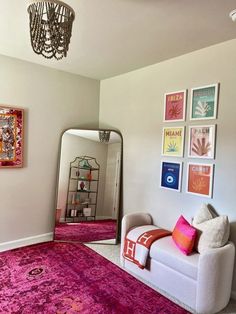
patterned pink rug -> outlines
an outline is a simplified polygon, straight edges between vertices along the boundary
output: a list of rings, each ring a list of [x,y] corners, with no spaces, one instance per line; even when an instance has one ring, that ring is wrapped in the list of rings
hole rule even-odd
[[[85,242],[87,242],[112,239],[116,238],[116,227],[117,221],[109,219],[107,220],[99,220],[68,224],[70,223],[62,223],[56,226],[55,231],[55,239],[58,240]]]
[[[78,313],[87,314],[129,314],[133,313],[138,314],[185,314],[190,312],[188,312],[145,285],[115,265],[82,244],[49,242],[6,252],[0,254],[0,314],[74,314]]]

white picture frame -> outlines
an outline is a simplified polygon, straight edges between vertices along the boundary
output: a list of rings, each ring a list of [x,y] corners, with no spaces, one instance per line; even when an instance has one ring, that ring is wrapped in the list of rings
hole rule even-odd
[[[162,128],[162,145],[161,154],[162,156],[173,157],[183,157],[184,150],[185,132],[185,126],[173,126],[169,127],[167,126]]]
[[[187,167],[187,178],[186,189],[186,193],[199,196],[208,198],[212,198],[213,194],[213,186],[214,170],[215,166],[214,164],[206,163],[202,163],[188,162]]]
[[[186,119],[186,113],[187,93],[187,89],[183,90],[181,90],[164,94],[164,111],[163,122],[176,122],[185,121]]]
[[[170,190],[177,192],[181,192],[182,188],[182,168],[183,162],[176,161],[170,160],[161,160],[160,169],[160,188]]]
[[[191,91],[190,113],[190,120],[208,120],[215,119],[217,118],[218,102],[219,83],[215,83],[215,84],[192,88]]]
[[[215,157],[215,141],[216,129],[216,125],[193,125],[189,126],[188,148],[188,158],[209,159],[214,159]]]

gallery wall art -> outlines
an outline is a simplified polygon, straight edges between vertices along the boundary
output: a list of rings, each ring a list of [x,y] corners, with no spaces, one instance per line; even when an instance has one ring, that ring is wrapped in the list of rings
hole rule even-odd
[[[206,197],[212,197],[213,172],[214,167],[215,166],[211,164],[189,163],[188,162],[187,175],[187,193],[195,194],[200,195]]]
[[[7,107],[8,106],[0,106],[0,167],[3,168],[11,167],[15,168],[23,166],[23,121],[24,111],[23,109]]]
[[[216,119],[217,112],[218,98],[218,84],[212,84],[214,85],[202,86],[204,87],[193,88],[191,91],[190,117],[190,120],[203,120]]]
[[[183,127],[165,127],[163,128],[162,141],[162,154],[163,156],[167,156],[182,157],[183,155],[184,138],[185,132],[185,128]]]
[[[203,125],[199,126],[190,126],[189,129],[189,142],[188,153],[188,157],[195,158],[203,158],[212,159],[214,158],[215,150],[215,125]]]
[[[176,92],[168,93],[167,92],[164,96],[164,122],[168,122],[185,121],[185,117],[186,99],[186,90]]]
[[[174,190],[180,192],[181,188],[182,172],[182,162],[176,162],[166,161],[162,161],[161,164],[161,169],[160,173],[161,173],[160,183],[161,181],[160,185],[162,188]]]
[[[198,163],[188,162],[186,172],[186,192],[192,194],[207,197],[212,197],[213,193],[213,174],[215,165],[209,161],[215,159],[216,143],[216,124],[209,124],[187,125],[189,131],[187,136],[188,142],[187,153],[187,157],[191,159],[197,159],[202,160],[202,164]],[[185,133],[187,102],[187,96],[188,90],[184,89],[176,92],[169,92],[164,94],[164,115],[163,122],[168,124],[163,127],[162,134],[162,145],[161,156],[175,157],[175,159],[184,157],[185,146]],[[189,118],[190,122],[201,121],[206,123],[206,120],[212,120],[217,118],[219,91],[220,83],[208,85],[200,87],[195,87],[191,89],[191,100],[189,106]],[[183,162],[174,160],[162,160],[160,172],[160,187],[181,192],[182,168]],[[181,126],[176,125],[176,122],[182,122]],[[173,126],[169,126],[169,122],[173,122]],[[204,158],[210,162],[204,163]]]

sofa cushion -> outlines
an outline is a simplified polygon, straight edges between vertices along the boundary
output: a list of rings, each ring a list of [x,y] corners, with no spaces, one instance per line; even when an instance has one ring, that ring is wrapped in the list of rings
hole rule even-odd
[[[200,224],[194,224],[194,226],[198,231],[197,245],[196,247],[198,252],[201,253],[211,248],[218,248],[223,246],[228,242],[230,229],[228,218],[227,216],[220,216],[206,221]]]
[[[199,255],[197,252],[187,256],[182,254],[176,246],[171,236],[168,236],[155,241],[152,245],[149,253],[150,257],[159,262],[164,264],[169,267],[191,278],[196,280],[197,278],[198,267]]]
[[[224,246],[228,241],[229,238],[230,228],[228,217],[224,215],[222,216],[218,216],[210,210],[207,205],[204,205],[197,213],[193,220],[193,226],[198,230],[198,234],[196,244],[196,248],[199,253],[201,253],[208,249],[212,248],[216,248]],[[199,219],[200,215],[202,218],[204,215],[204,219]]]
[[[210,209],[207,204],[204,203],[197,212],[193,219],[193,225],[199,224],[203,222],[216,217],[217,215],[212,211]]]
[[[173,231],[172,236],[173,239],[176,245],[185,255],[190,255],[188,254],[192,253],[195,241],[197,235],[197,231],[194,227],[190,225],[188,221],[181,215],[176,224]]]

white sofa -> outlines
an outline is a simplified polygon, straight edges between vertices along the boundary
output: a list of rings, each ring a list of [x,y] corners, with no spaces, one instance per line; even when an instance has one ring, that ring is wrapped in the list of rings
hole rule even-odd
[[[124,240],[125,236],[130,229],[137,226],[152,224],[152,219],[150,215],[145,213],[132,213],[124,216],[122,220],[121,241],[121,263],[124,268],[137,275],[181,302],[192,308],[194,312],[202,314],[212,314],[217,312],[224,308],[229,301],[231,290],[234,262],[235,249],[233,243],[230,242],[223,247],[215,249],[210,249],[203,253],[196,253],[186,256],[178,249],[170,236],[161,239],[153,243],[151,247],[147,267],[143,270],[139,268],[131,262],[123,258],[122,254],[124,245]]]

